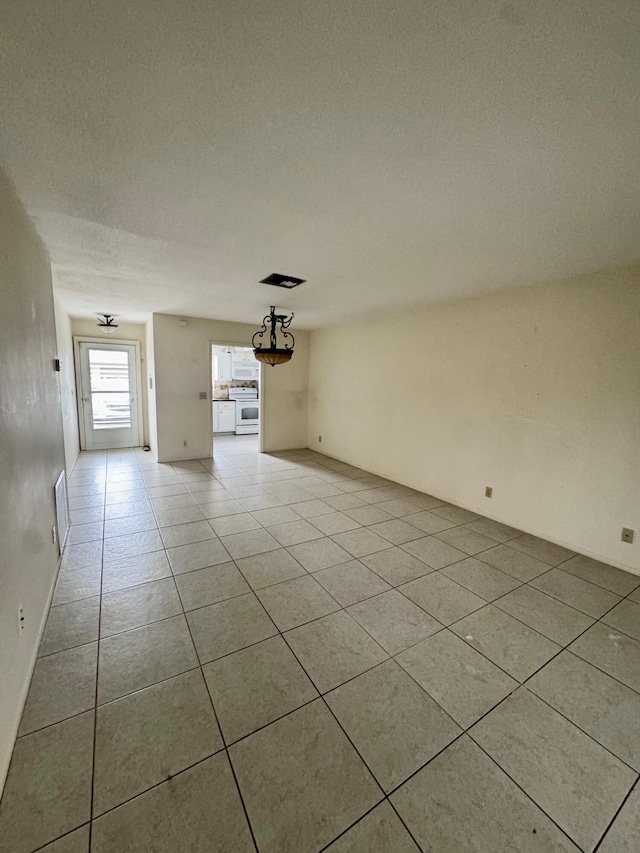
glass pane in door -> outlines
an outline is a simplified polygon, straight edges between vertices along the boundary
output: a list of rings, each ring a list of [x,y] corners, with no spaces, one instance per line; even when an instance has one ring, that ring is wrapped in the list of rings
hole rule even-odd
[[[131,402],[129,382],[129,360],[127,351],[119,350],[89,349],[89,364],[92,411],[92,425],[94,429],[119,429],[131,427]]]

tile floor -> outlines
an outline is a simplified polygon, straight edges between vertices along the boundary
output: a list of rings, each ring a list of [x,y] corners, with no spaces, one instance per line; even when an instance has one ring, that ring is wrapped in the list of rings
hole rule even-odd
[[[82,454],[69,480],[72,525],[0,809],[1,853],[122,853],[126,851],[258,851],[262,853],[347,853],[590,851],[629,853],[640,848],[640,578],[310,451],[259,455],[255,437],[216,442],[216,459],[161,465],[139,450]]]

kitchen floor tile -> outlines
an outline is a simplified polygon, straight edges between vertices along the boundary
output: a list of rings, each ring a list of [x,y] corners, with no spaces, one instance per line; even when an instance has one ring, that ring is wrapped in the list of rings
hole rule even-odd
[[[105,539],[157,529],[158,525],[154,513],[150,511],[123,517],[107,519],[104,525],[104,533]]]
[[[531,581],[531,586],[595,618],[601,617],[616,604],[620,601],[620,597],[604,589],[565,572],[560,569],[553,569]]]
[[[160,579],[171,576],[171,571],[165,550],[132,557],[123,558],[112,562],[105,566],[102,577],[102,594]]]
[[[160,528],[160,532],[165,548],[176,547],[217,538],[216,534],[207,520],[201,519],[202,520],[178,524],[167,527]]]
[[[503,543],[522,535],[522,531],[516,529],[487,518],[480,518],[464,525],[466,528],[498,542]]]
[[[188,613],[187,617],[200,662],[205,663],[231,653],[277,634],[277,629],[255,595],[251,593],[223,601]]]
[[[39,657],[83,645],[97,639],[100,604],[99,596],[85,599],[51,607],[38,653]]]
[[[226,743],[230,744],[314,699],[318,693],[283,639],[277,636],[263,641],[205,665],[203,670]]]
[[[521,583],[514,578],[474,558],[470,558],[454,564],[441,570],[442,574],[479,596],[488,601],[492,601],[519,587]]]
[[[527,687],[635,770],[640,770],[640,695],[568,651],[564,651],[550,662],[527,682]]]
[[[321,849],[382,799],[382,793],[362,761],[324,704],[317,700],[232,746],[230,755],[259,850],[263,853],[296,853]]]
[[[468,555],[463,552],[432,536],[428,536],[405,544],[402,548],[434,569],[440,569],[457,562],[466,559]]]
[[[310,575],[306,575],[258,590],[256,594],[280,631],[285,631],[338,610],[340,606],[328,592]]]
[[[86,711],[95,706],[97,643],[93,642],[37,659],[18,734],[24,735]]]
[[[320,531],[326,535],[332,535],[345,532],[350,530],[357,529],[361,526],[358,522],[345,513],[336,511],[329,514],[320,515],[312,519],[311,523]]]
[[[103,639],[100,644],[99,656],[98,703],[103,704],[196,667],[198,663],[189,631],[184,616],[177,616]]]
[[[333,513],[334,509],[333,507],[322,500],[318,499],[305,501],[291,505],[293,510],[300,516],[306,519],[310,519],[325,514]]]
[[[230,558],[220,539],[210,539],[167,549],[167,555],[174,575],[224,563],[229,562]]]
[[[288,547],[288,552],[309,572],[314,572],[340,564],[351,561],[352,555],[330,539],[326,538],[320,539]]]
[[[280,546],[279,542],[266,530],[260,529],[235,534],[223,537],[222,541],[225,547],[233,559],[238,559],[278,549]]]
[[[415,644],[442,629],[441,624],[431,617],[422,609],[395,590],[391,590],[348,607],[349,614],[389,653],[393,655]]]
[[[104,510],[105,524],[111,519],[128,518],[140,514],[147,514],[152,512],[152,507],[151,502],[147,499],[107,505]]]
[[[421,510],[408,500],[395,496],[388,500],[389,495],[385,488],[385,499],[380,502],[376,501],[377,507],[392,516],[398,518],[409,516],[415,514]],[[362,497],[362,493],[358,493],[358,497]]]
[[[324,500],[336,510],[343,511],[359,507],[367,506],[365,502],[358,498],[356,492],[352,493],[342,494],[325,497]]]
[[[386,659],[388,655],[358,624],[347,612],[341,611],[316,620],[287,632],[285,639],[319,691],[323,693],[343,683]]]
[[[391,802],[424,850],[444,853],[541,853],[548,850],[557,853],[579,853],[578,849],[475,743],[464,735],[432,761],[391,796]]]
[[[465,524],[472,521],[481,518],[478,515],[463,508],[448,504],[444,504],[432,509],[433,512],[441,517],[453,522],[457,525]]]
[[[305,575],[306,571],[294,557],[285,549],[280,549],[236,560],[236,564],[249,584],[254,589],[260,589],[282,581]]]
[[[200,509],[204,517],[209,520],[216,518],[221,518],[236,514],[244,514],[247,510],[244,505],[235,500],[223,500],[218,502],[210,502],[200,505]]]
[[[95,772],[93,807],[94,816],[104,813],[218,751],[223,745],[204,680],[198,669],[159,683],[100,707],[97,714]]]
[[[39,853],[89,853],[89,824],[85,825],[40,849]]]
[[[419,853],[419,849],[389,803],[385,801],[375,808],[337,840],[326,849],[326,853],[384,853]]]
[[[15,748],[5,786],[0,814],[0,853],[29,853],[61,835],[78,827],[90,818],[93,735],[93,712],[87,712],[18,739]]]
[[[489,538],[474,532],[464,527],[459,526],[434,534],[436,538],[472,556],[495,546],[495,542]]]
[[[640,576],[636,575],[597,561],[581,555],[576,555],[562,564],[562,570],[585,580],[619,595],[625,596],[640,586]]]
[[[640,605],[628,600],[622,601],[604,616],[602,617],[602,621],[606,624],[613,627],[640,642]]]
[[[549,570],[548,564],[513,549],[508,545],[500,545],[479,554],[478,559],[487,564],[504,572],[524,582],[528,582]]]
[[[385,580],[392,586],[397,586],[430,573],[434,570],[416,557],[397,547],[393,547],[376,553],[362,557],[361,561]]]
[[[105,539],[103,557],[105,566],[114,561],[157,551],[162,550],[164,546],[158,530],[149,530]]]
[[[281,506],[257,510],[252,513],[252,517],[261,525],[265,527],[270,527],[276,525],[292,522],[299,521],[300,517],[295,509],[295,504],[293,507]]]
[[[65,548],[61,563],[61,571],[70,570],[76,570],[101,564],[102,556],[102,541],[95,541],[74,545],[69,545]]]
[[[234,534],[252,530],[260,529],[261,525],[251,513],[240,513],[209,520],[210,525],[218,536],[222,536]]]
[[[297,521],[281,524],[270,527],[269,531],[274,538],[283,546],[291,546],[324,537],[319,530],[306,520],[301,519]],[[327,518],[330,516],[320,516],[319,518]]]
[[[369,529],[382,536],[394,545],[400,545],[422,537],[424,533],[420,530],[400,519],[391,519],[370,526]]]
[[[204,517],[203,507],[199,507],[193,501],[189,504],[172,508],[160,509],[156,508],[155,512],[159,527],[162,528],[174,526],[192,522],[202,521]],[[176,497],[192,497],[188,495]]]
[[[389,541],[373,532],[370,528],[363,527],[356,530],[349,531],[332,536],[333,541],[341,547],[357,558],[363,557],[389,548]]]
[[[499,608],[558,644],[565,646],[573,640],[593,623],[594,619],[525,584],[494,603]]]
[[[452,626],[451,630],[514,678],[521,682],[525,680],[561,650],[561,646],[553,642],[494,606],[490,604],[481,610],[466,617]]]
[[[194,766],[94,821],[92,839],[92,853],[113,853],[118,850],[133,853],[188,851],[232,851],[236,853],[253,853],[254,847],[227,756],[223,751]]]
[[[640,643],[615,629],[601,623],[597,623],[573,642],[569,648],[572,652],[623,683],[640,693]]]
[[[325,695],[326,701],[354,745],[384,790],[388,792],[394,789],[459,735],[462,731],[453,721],[395,661],[386,661]]]
[[[598,849],[598,853],[635,853],[634,848],[637,848],[637,839],[640,835],[640,787],[636,787],[630,795],[612,824]]]
[[[381,510],[378,506],[367,504],[361,501],[359,506],[343,510],[344,514],[361,525],[367,526],[381,522],[390,520],[394,517],[388,513]]]
[[[521,688],[471,729],[470,735],[534,801],[583,849],[592,850],[637,778],[635,773],[579,729],[526,689]]]
[[[67,545],[73,545],[98,540],[102,540],[103,536],[103,522],[101,521],[88,522],[80,524],[72,524],[69,530],[67,538]]]
[[[455,523],[441,517],[430,511],[421,511],[406,518],[406,521],[417,528],[428,534],[433,534],[456,527]]]
[[[396,660],[447,712],[459,725],[466,729],[500,702],[518,686],[517,682],[447,629],[427,639],[397,656]]]
[[[142,626],[170,617],[178,615],[183,611],[173,577],[168,577],[162,579],[123,589],[103,595],[100,625],[101,638]]]
[[[177,575],[175,579],[179,594],[185,611],[191,610],[213,604],[217,602],[250,592],[250,587],[234,563],[228,562],[219,565]]]
[[[440,572],[435,572],[410,582],[398,588],[400,592],[411,600],[444,625],[452,624],[472,612],[486,605],[486,601],[448,578]]]
[[[391,589],[391,587],[377,575],[356,559],[348,562],[315,573],[314,578],[344,607]]]
[[[546,563],[551,566],[555,566],[567,560],[571,557],[575,556],[575,552],[529,534],[524,534],[510,541],[509,546],[514,549]]]

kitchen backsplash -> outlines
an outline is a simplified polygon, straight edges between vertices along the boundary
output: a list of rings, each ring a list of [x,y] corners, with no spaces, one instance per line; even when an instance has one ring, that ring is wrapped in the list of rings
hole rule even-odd
[[[217,379],[214,383],[213,392],[213,397],[217,399],[229,399],[229,389],[232,387],[247,387],[258,388],[259,384],[258,380],[225,380],[221,381]]]

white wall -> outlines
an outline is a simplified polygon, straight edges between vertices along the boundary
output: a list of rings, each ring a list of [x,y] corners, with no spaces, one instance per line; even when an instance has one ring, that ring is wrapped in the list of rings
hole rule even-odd
[[[618,566],[640,571],[640,266],[407,311],[378,320],[314,331],[311,338],[309,446],[372,471]],[[620,541],[622,526],[637,530],[633,546]],[[484,498],[485,485],[494,486],[493,499]]]
[[[119,324],[118,332],[111,336],[104,335],[97,326],[97,319],[72,317],[71,322],[73,336],[82,336],[95,338],[107,343],[113,339],[129,341],[135,341],[140,343],[141,362],[140,369],[141,397],[143,420],[143,444],[149,444],[148,390],[148,385],[146,361],[147,356],[146,333],[146,325],[142,324],[124,323],[116,320]]]
[[[155,368],[158,456],[159,461],[210,457],[212,447],[211,396],[211,342],[250,346],[252,336],[260,324],[252,325],[160,314],[153,314],[153,341]],[[295,354],[289,364],[263,368],[261,390],[263,412],[261,428],[264,451],[305,447],[307,434],[308,332],[293,330],[296,338]],[[204,400],[199,399],[199,391],[207,393]],[[180,321],[186,321],[187,326],[181,326]]]
[[[61,370],[58,374],[61,404],[66,473],[68,478],[77,460],[79,449],[79,432],[75,374],[71,319],[59,300],[54,295],[55,324],[57,347],[57,356],[61,361]]]
[[[51,532],[55,519],[53,486],[65,464],[58,379],[53,364],[57,351],[50,263],[46,252],[6,177],[0,171],[0,363],[2,370],[0,393],[1,428],[0,435],[0,790],[3,785],[58,567],[58,547],[53,544]],[[18,630],[18,607],[24,607],[25,627],[21,635]]]

